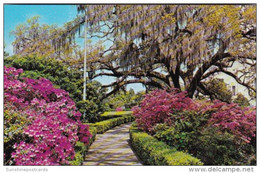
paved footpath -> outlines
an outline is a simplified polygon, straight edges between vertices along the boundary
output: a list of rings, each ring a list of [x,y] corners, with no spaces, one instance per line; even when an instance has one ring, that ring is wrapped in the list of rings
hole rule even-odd
[[[123,165],[127,166],[128,165],[142,165],[130,147],[129,142],[129,128],[131,124],[131,121],[130,123],[124,124],[123,124],[112,129],[103,134],[97,134],[96,139],[90,148],[86,155],[83,165],[111,165],[109,166]]]

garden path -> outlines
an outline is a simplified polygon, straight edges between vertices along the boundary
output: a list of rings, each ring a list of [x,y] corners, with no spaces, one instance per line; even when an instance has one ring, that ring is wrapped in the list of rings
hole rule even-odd
[[[129,144],[129,128],[131,124],[131,122],[129,123],[123,124],[107,131],[106,133],[102,134],[97,134],[96,139],[92,145],[91,146],[87,154],[86,155],[83,165],[111,165],[109,166],[123,165],[127,166],[128,165],[142,165],[132,150]]]

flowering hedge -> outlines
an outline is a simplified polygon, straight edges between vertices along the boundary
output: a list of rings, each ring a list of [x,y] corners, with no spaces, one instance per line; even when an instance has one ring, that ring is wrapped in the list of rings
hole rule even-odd
[[[88,125],[84,125],[80,121],[81,114],[76,109],[75,104],[71,99],[66,91],[55,88],[49,80],[42,78],[37,80],[26,78],[21,78],[20,75],[23,71],[22,69],[8,68],[4,67],[4,100],[5,118],[4,122],[5,128],[5,164],[28,165],[54,165],[69,164],[69,161],[74,159],[75,152],[74,147],[77,141],[88,143],[91,136]],[[23,123],[15,121],[12,117],[12,115],[23,117]],[[18,128],[21,132],[18,136],[14,135]],[[11,145],[14,144],[12,149],[7,145]],[[16,124],[15,129],[14,129],[12,124]]]

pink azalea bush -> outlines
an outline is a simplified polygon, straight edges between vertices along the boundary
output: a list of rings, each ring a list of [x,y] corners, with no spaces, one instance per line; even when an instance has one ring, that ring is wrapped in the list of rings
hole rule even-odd
[[[208,122],[209,124],[219,128],[223,131],[227,130],[237,137],[239,139],[247,143],[250,143],[251,139],[255,137],[256,131],[256,109],[255,107],[249,108],[250,107],[244,108],[242,108],[235,103],[228,104],[217,100],[218,101],[214,101],[212,105],[211,105],[205,108],[209,110],[215,109],[215,113],[212,113],[211,117]]]
[[[134,106],[132,110],[136,118],[137,125],[142,129],[148,132],[151,131],[155,124],[162,123],[169,121],[174,111],[175,110],[179,111],[188,110],[196,110],[198,107],[196,103],[193,100],[186,96],[186,92],[178,92],[177,90],[173,90],[170,92],[165,91],[167,90],[155,90],[150,93],[146,95],[142,102],[141,101],[140,107],[135,107]]]
[[[20,78],[19,75],[24,71],[21,69],[10,68],[4,67],[4,108],[8,113],[13,112],[17,113],[21,116],[26,117],[26,122],[19,128],[23,128],[23,137],[13,145],[14,150],[11,154],[11,157],[16,165],[58,165],[69,164],[69,161],[74,159],[75,152],[74,147],[77,141],[81,141],[88,145],[89,139],[91,136],[88,125],[84,125],[80,121],[81,114],[76,109],[75,104],[69,96],[69,93],[63,90],[55,88],[49,80],[42,78],[37,80],[26,78]]]
[[[219,101],[215,101],[212,103],[208,101],[199,101],[193,100],[186,95],[186,92],[178,92],[177,90],[173,90],[170,92],[163,90],[155,90],[145,96],[144,100],[141,102],[140,107],[135,107],[132,109],[135,117],[136,118],[136,122],[139,128],[149,132],[158,124],[163,123],[169,124],[173,124],[172,120],[173,115],[178,116],[178,111],[196,111],[197,113],[204,114],[207,112],[210,112],[210,118],[208,119],[207,126],[211,126],[218,127],[222,132],[227,131],[234,135],[239,139],[247,143],[249,143],[251,139],[255,137],[256,131],[256,108],[240,108],[237,104],[233,103],[229,104]]]

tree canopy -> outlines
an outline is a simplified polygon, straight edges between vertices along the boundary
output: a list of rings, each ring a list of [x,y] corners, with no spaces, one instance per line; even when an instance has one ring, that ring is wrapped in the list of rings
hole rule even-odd
[[[98,38],[105,42],[97,46],[95,52],[88,56],[88,64],[96,73],[93,78],[100,76],[112,76],[117,77],[116,81],[102,87],[113,87],[114,89],[105,96],[109,96],[121,88],[128,84],[135,83],[140,83],[158,88],[176,88],[187,91],[189,96],[192,97],[196,91],[209,95],[211,95],[205,83],[210,76],[223,73],[232,77],[240,84],[244,86],[248,89],[249,95],[254,95],[256,89],[254,84],[256,76],[256,5],[79,5],[78,10],[82,12],[82,16],[71,22],[68,31],[63,38],[76,32],[85,21],[87,25],[87,34],[88,38]]]
[[[214,78],[208,81],[206,85],[208,89],[211,93],[210,92],[211,98],[212,100],[217,99],[218,99],[224,102],[231,103],[232,99],[232,91],[228,88],[226,83],[221,79],[217,78]]]

